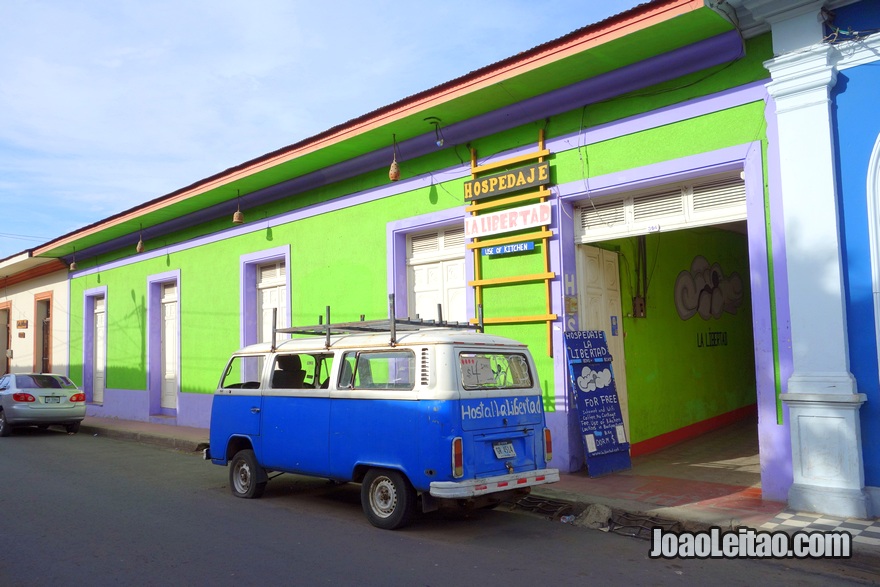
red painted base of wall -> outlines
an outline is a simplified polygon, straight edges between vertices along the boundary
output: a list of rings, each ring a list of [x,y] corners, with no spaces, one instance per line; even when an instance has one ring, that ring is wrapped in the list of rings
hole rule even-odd
[[[757,404],[753,404],[694,424],[631,445],[630,450],[631,457],[639,456],[653,453],[678,443],[695,438],[703,434],[747,418],[756,417],[757,413]]]

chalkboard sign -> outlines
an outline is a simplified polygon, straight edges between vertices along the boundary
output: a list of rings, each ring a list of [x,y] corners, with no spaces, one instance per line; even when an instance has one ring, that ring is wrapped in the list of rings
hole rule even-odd
[[[565,333],[566,358],[569,371],[569,383],[577,410],[589,476],[595,477],[621,470],[630,469],[629,443],[625,430],[614,378],[611,355],[608,350],[605,331],[573,331]]]

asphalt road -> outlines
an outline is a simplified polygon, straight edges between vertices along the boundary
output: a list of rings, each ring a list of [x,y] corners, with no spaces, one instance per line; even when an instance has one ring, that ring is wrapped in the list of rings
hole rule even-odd
[[[395,532],[374,529],[361,512],[358,485],[331,485],[327,481],[287,475],[271,480],[262,499],[248,500],[232,498],[227,486],[227,470],[192,455],[146,445],[80,434],[70,435],[54,430],[26,430],[0,440],[0,581],[4,587],[70,584],[89,586],[314,585],[405,586],[485,585],[689,585],[696,584],[733,585],[776,584],[825,585],[832,579],[819,573],[839,570],[839,564],[814,565],[807,561],[774,562],[747,560],[649,560],[650,542],[584,529],[515,511],[483,511],[469,517],[434,514],[422,516],[411,527]]]

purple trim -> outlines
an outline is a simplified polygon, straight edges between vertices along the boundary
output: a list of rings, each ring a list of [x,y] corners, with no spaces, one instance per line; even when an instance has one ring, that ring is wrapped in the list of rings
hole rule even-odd
[[[178,303],[177,310],[178,330],[177,334],[178,366],[178,387],[177,391],[178,403],[180,398],[180,335],[181,331],[180,324],[180,269],[153,275],[147,277],[147,299],[146,316],[147,332],[146,336],[147,378],[147,387],[149,398],[149,414],[163,414],[161,403],[163,373],[161,367],[162,360],[161,351],[161,340],[164,317],[161,306],[162,286],[168,283],[176,283],[178,290]]]
[[[741,38],[736,31],[731,31],[559,89],[444,127],[443,131],[448,145],[463,145],[496,133],[618,96],[636,90],[731,61],[742,56]],[[285,182],[280,183],[242,197],[241,201],[247,211],[263,204],[357,176],[366,172],[387,167],[388,149],[368,153]],[[196,212],[144,230],[143,235],[148,242],[164,235],[215,219],[232,216],[238,204],[238,200],[230,200],[216,206]],[[400,162],[408,161],[437,151],[434,134],[430,132],[399,143]],[[133,233],[80,252],[81,258],[92,257],[127,246],[134,246],[136,239]]]
[[[92,417],[117,418],[126,420],[143,421],[148,421],[149,415],[149,397],[145,390],[112,389],[104,388],[104,401],[100,404],[87,404],[86,415]]]
[[[213,400],[213,393],[181,393],[178,399],[179,402],[176,420],[176,425],[183,426],[205,428],[209,428],[210,424],[211,409]]]
[[[747,228],[749,247],[749,256],[757,398],[759,451],[763,498],[778,501],[785,501],[791,481],[790,472],[791,455],[789,442],[780,442],[780,436],[788,437],[788,427],[776,425],[776,404],[775,363],[772,332],[772,305],[770,297],[769,271],[767,243],[762,151],[761,143],[756,143],[749,152],[745,161],[744,171],[746,180]]]
[[[210,425],[210,419],[213,393],[182,393],[179,397],[179,406],[176,414],[155,414],[151,412],[150,401],[147,392],[143,390],[115,389],[105,389],[105,400],[103,404],[87,404],[86,409],[86,417],[114,418],[129,420],[208,429]]]
[[[583,179],[558,186],[560,198],[564,200],[574,199],[585,199],[588,192],[590,199],[636,190],[664,185],[674,182],[686,181],[717,173],[742,169],[743,163],[753,144],[745,144],[694,155],[587,179],[586,184]]]
[[[80,277],[152,259],[263,230],[276,226],[397,195],[406,192],[470,176],[470,164],[463,164],[435,172],[421,175],[310,206],[260,221],[230,228],[161,249],[118,260],[96,267],[77,271],[71,276]],[[762,82],[757,82],[709,96],[699,98],[576,133],[561,136],[547,141],[546,148],[556,153],[574,149],[580,146],[682,121],[697,115],[730,108],[766,98],[766,90]],[[480,161],[481,165],[496,159],[503,159],[533,152],[535,147],[530,145],[493,155]],[[588,182],[589,189],[593,191],[596,178],[591,178]],[[702,172],[695,172],[694,176],[699,176]]]
[[[776,393],[770,306],[770,292],[766,277],[769,273],[764,216],[765,204],[761,142],[754,142],[588,179],[587,185],[581,180],[557,186],[559,209],[557,217],[559,223],[562,266],[560,272],[563,281],[576,274],[573,203],[588,197],[592,198],[688,180],[718,172],[742,169],[745,176],[755,351],[757,397],[759,416],[759,441],[761,445],[762,485],[765,498],[784,501],[791,482],[791,456],[788,426],[776,425]],[[557,466],[563,467],[570,462],[576,471],[582,464],[577,427],[570,417],[555,416],[552,420],[554,435],[568,443],[559,442]],[[781,297],[787,291],[784,281],[784,267],[774,266],[774,276],[777,287],[777,322],[787,318],[787,297]],[[565,381],[568,376],[564,358],[554,357],[556,381]],[[557,409],[569,409],[567,397],[557,397]],[[563,348],[560,332],[554,332],[554,348]],[[774,243],[779,243],[778,238],[774,231]],[[774,213],[781,223],[781,213]],[[574,325],[566,320],[567,328]],[[780,258],[778,250],[773,258]],[[577,291],[576,280],[572,287]],[[768,140],[774,141],[768,132]]]
[[[562,136],[548,143],[552,145],[551,152],[564,150],[559,142],[565,142],[568,149],[572,149],[595,143],[601,142],[679,122],[689,119],[725,110],[753,102],[764,101],[768,93],[763,80],[683,102],[616,121],[584,129],[580,132]]]
[[[768,96],[765,108],[765,119],[767,123],[767,165],[770,225],[772,249],[766,257],[773,260],[773,274],[775,297],[772,301],[776,309],[775,321],[777,340],[778,382],[773,378],[773,393],[764,397],[763,419],[759,419],[759,441],[762,475],[762,493],[766,499],[787,501],[788,491],[793,482],[791,435],[787,404],[781,406],[783,426],[776,423],[779,406],[778,393],[786,393],[788,381],[793,372],[793,360],[792,356],[787,261],[780,168],[779,144],[775,100]],[[768,315],[766,324],[755,323],[756,330],[759,326],[770,332],[771,323]],[[773,472],[765,476],[764,471]]]
[[[388,269],[387,280],[388,294],[395,293],[395,315],[401,317],[409,316],[408,299],[408,283],[406,239],[409,234],[463,225],[465,214],[463,206],[387,223],[386,232],[386,262]],[[466,280],[471,280],[473,275],[473,256],[465,253]],[[467,316],[475,316],[473,296],[466,296]]]
[[[83,390],[87,395],[87,402],[93,402],[94,368],[94,308],[96,298],[103,298],[105,302],[105,331],[107,323],[106,319],[109,303],[107,293],[107,286],[101,286],[83,291]],[[107,339],[105,335],[105,361],[104,370],[106,378],[106,345]]]
[[[577,413],[571,406],[568,390],[568,369],[565,354],[564,331],[579,329],[578,314],[567,315],[564,311],[564,296],[578,295],[573,198],[565,199],[560,197],[561,191],[558,186],[552,188],[557,195],[555,211],[556,234],[551,241],[551,268],[559,278],[551,281],[554,310],[560,318],[553,326],[552,341],[554,352],[553,360],[555,380],[554,406],[556,411],[547,413],[547,422],[554,440],[554,454],[551,465],[565,471],[576,471],[583,468],[584,458]]]
[[[576,249],[573,206],[579,201],[679,182],[727,171],[741,170],[750,151],[755,148],[754,143],[735,146],[596,177],[556,186],[560,211],[556,214],[560,225],[560,253],[563,265],[561,275],[563,280],[569,279],[569,289],[576,295],[578,291],[577,278]],[[565,441],[553,452],[558,454],[558,467],[569,463],[573,468],[567,470],[579,470],[583,465],[583,453],[578,424],[574,415],[556,417],[553,422],[561,428],[551,430],[555,437]],[[555,380],[565,382],[568,377],[567,365],[564,357],[554,356]],[[685,112],[673,112],[668,109],[652,122],[668,123],[683,119]],[[570,406],[567,397],[557,397],[556,408],[569,410]],[[564,348],[561,332],[554,332],[554,344],[556,349]],[[566,319],[565,328],[577,327],[578,321]],[[628,122],[642,125],[645,121],[632,119]],[[745,94],[752,98],[753,89]],[[593,137],[588,136],[588,142],[592,142]],[[631,125],[627,132],[634,132]]]
[[[257,331],[259,319],[257,308],[257,279],[256,270],[259,265],[283,260],[285,264],[285,276],[288,299],[286,305],[287,309],[286,324],[291,324],[290,251],[289,244],[240,256],[240,314],[242,318],[240,326],[240,339],[242,347],[256,343],[258,339]]]

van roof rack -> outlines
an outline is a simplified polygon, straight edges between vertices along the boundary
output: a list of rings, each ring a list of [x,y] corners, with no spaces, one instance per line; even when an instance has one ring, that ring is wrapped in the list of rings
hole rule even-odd
[[[275,328],[277,310],[273,310],[273,327],[272,350],[276,350],[276,334],[287,334],[326,335],[325,347],[329,348],[331,335],[367,332],[390,332],[390,346],[396,345],[396,331],[414,331],[424,328],[442,328],[469,329],[483,332],[483,319],[482,304],[478,308],[478,323],[447,321],[442,319],[442,305],[438,303],[438,319],[427,320],[418,318],[396,318],[394,310],[394,294],[389,294],[389,318],[366,321],[363,314],[360,321],[345,322],[332,324],[330,320],[330,307],[326,306],[326,324],[321,316],[317,325],[282,328]]]

